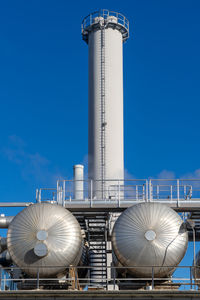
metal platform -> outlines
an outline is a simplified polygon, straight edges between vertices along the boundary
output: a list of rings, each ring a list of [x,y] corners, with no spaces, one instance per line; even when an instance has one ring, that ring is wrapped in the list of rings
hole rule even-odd
[[[95,215],[103,213],[119,213],[131,206],[139,203],[150,202],[162,203],[172,208],[176,211],[182,214],[185,220],[188,219],[192,225],[188,227],[190,241],[200,241],[200,179],[142,179],[120,180],[110,179],[107,185],[107,190],[105,190],[103,199],[98,199],[95,194],[100,195],[99,191],[94,190],[95,183],[93,180],[83,180],[81,186],[84,188],[76,193],[75,192],[76,181],[72,180],[58,180],[56,188],[40,188],[36,190],[36,197],[35,201],[27,202],[1,202],[0,207],[25,207],[42,201],[58,204],[63,206],[75,214],[81,212],[82,215],[92,217]],[[75,194],[83,195],[80,199],[75,199]]]
[[[98,199],[95,195],[99,195],[98,191],[94,191],[95,182],[91,180],[83,180],[83,186],[82,195],[82,199],[74,199],[74,190],[75,182],[72,180],[63,180],[57,182],[57,187],[53,189],[41,188],[36,191],[36,202],[49,201],[60,204],[72,211],[81,210],[86,211],[84,210],[121,211],[135,204],[143,202],[157,202],[165,204],[171,207],[177,211],[200,211],[200,179],[149,179],[119,180],[111,179],[107,185],[107,189],[104,193],[104,198]]]
[[[103,199],[97,199],[95,194],[97,194],[93,187],[95,186],[93,181],[83,181],[83,189],[79,195],[82,195],[81,199],[74,199],[75,191],[74,192],[75,181],[71,180],[66,180],[58,181],[56,188],[41,188],[36,191],[36,200],[29,202],[18,202],[14,203],[4,202],[0,203],[0,207],[24,207],[32,204],[45,201],[61,205],[73,212],[87,235],[88,247],[92,262],[92,267],[90,267],[90,275],[88,285],[95,283],[96,277],[100,282],[104,290],[98,291],[84,291],[80,292],[59,290],[59,296],[62,294],[63,299],[72,299],[74,296],[81,299],[85,298],[89,299],[93,297],[110,299],[114,298],[129,299],[135,298],[150,299],[152,294],[154,298],[163,299],[172,299],[178,297],[183,297],[180,299],[191,299],[200,297],[198,290],[198,286],[192,276],[192,267],[186,267],[185,278],[173,278],[173,281],[168,289],[172,289],[176,286],[183,286],[187,291],[188,295],[184,298],[181,290],[163,291],[142,291],[128,290],[135,284],[133,279],[127,278],[122,278],[120,284],[126,284],[127,291],[122,290],[109,292],[109,285],[117,286],[120,280],[113,276],[110,265],[107,261],[110,253],[109,243],[110,241],[110,217],[115,212],[120,212],[133,205],[145,202],[153,202],[162,203],[169,206],[178,212],[183,212],[182,216],[188,224],[189,239],[195,242],[200,234],[200,180],[185,180],[181,179],[173,180],[165,179],[154,180],[150,179],[148,180],[109,180],[109,184]],[[34,295],[34,299],[39,299],[45,294],[41,291],[32,291],[32,294],[26,291],[20,291],[12,292],[0,291],[0,297],[11,298],[15,299],[23,296],[28,298]],[[58,295],[56,291],[45,291],[46,298],[50,298],[57,299]],[[156,278],[151,277],[149,281],[154,286]],[[172,280],[172,278],[166,278],[166,282]],[[99,263],[101,263],[100,271],[98,269]],[[38,282],[35,287],[39,287],[40,283]],[[189,289],[196,289],[190,293]],[[4,291],[6,288],[6,284],[4,284]],[[7,282],[6,277],[4,282]]]
[[[94,266],[89,267],[85,267],[73,267],[77,275],[78,273],[78,269],[83,268],[88,269],[88,276],[82,278],[68,273],[68,276],[64,277],[60,280],[57,278],[42,278],[37,274],[36,278],[22,278],[19,271],[18,276],[16,276],[18,268],[17,267],[7,268],[1,268],[0,288],[0,299],[2,294],[7,295],[17,296],[29,294],[43,294],[52,295],[57,294],[59,288],[59,294],[62,294],[68,297],[77,293],[83,297],[96,294],[100,294],[109,297],[109,294],[121,298],[120,294],[124,296],[127,292],[130,297],[139,294],[146,298],[145,296],[153,294],[154,292],[161,295],[165,295],[169,293],[171,296],[183,292],[188,293],[192,292],[195,296],[200,296],[199,287],[199,279],[194,279],[192,275],[193,269],[192,267],[185,266],[177,267],[177,272],[168,278],[154,278],[154,267],[152,267],[152,275],[148,278],[138,278],[122,276],[119,277],[116,272],[117,267],[105,267],[106,270],[112,269],[111,276],[104,276],[107,283],[106,287],[98,285],[93,282],[94,277],[89,277]],[[95,267],[100,271],[102,267]],[[21,286],[21,291],[16,289]],[[8,273],[9,269],[11,269],[11,273]],[[181,277],[179,271],[181,271]]]
[[[50,291],[44,291],[40,290],[40,291],[35,290],[36,291],[6,291],[0,293],[0,299],[4,300],[5,299],[11,299],[16,300],[20,299],[41,300],[45,299],[49,300],[66,299],[70,300],[73,299],[85,299],[89,300],[98,299],[110,300],[115,299],[121,299],[125,300],[130,299],[153,300],[151,299],[167,300],[176,299],[185,300],[200,299],[200,293],[197,291],[137,291],[83,291],[85,292],[77,291],[62,291],[58,290]]]
[[[83,292],[77,291],[62,291],[58,290],[52,291],[39,291],[35,290],[36,291],[6,291],[0,293],[0,299],[4,300],[5,299],[11,299],[15,300],[22,299],[28,299],[32,300],[34,299],[41,300],[45,299],[49,300],[66,299],[70,300],[73,299],[85,299],[89,300],[98,299],[110,300],[115,299],[124,299],[122,300],[133,299],[149,300],[153,299],[166,300],[176,299],[185,300],[200,299],[200,293],[197,291],[120,291],[122,292],[114,291],[87,291]]]
[[[81,199],[76,199],[74,190],[75,184],[75,180],[58,180],[56,188],[40,188],[36,190],[36,200],[28,202],[1,202],[0,207],[23,207],[28,206],[36,202],[40,202],[45,201],[59,204],[72,211],[117,211],[119,212],[135,204],[145,202],[153,202],[162,203],[169,206],[178,212],[200,212],[200,179],[146,179],[120,180],[110,179],[104,194],[103,198],[98,198],[94,195],[99,195],[98,191],[94,191],[95,182],[91,180],[86,180],[82,181],[83,190],[79,191],[82,195]]]
[[[101,24],[100,19],[104,24],[105,26],[118,29],[122,34],[123,40],[124,41],[128,40],[129,34],[129,22],[125,16],[120,13],[112,11],[110,11],[106,9],[101,9],[90,14],[83,19],[81,27],[82,31],[82,39],[88,43],[88,33],[95,28],[97,28],[102,25]]]

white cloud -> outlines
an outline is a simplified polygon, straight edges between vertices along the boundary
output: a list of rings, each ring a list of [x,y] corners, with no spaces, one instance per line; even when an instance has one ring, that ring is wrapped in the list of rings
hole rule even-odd
[[[172,171],[170,171],[165,169],[163,170],[158,174],[156,178],[159,179],[175,179],[176,177],[175,173]]]
[[[7,159],[17,165],[18,165],[22,178],[27,181],[34,181],[38,184],[52,185],[53,184],[55,185],[57,179],[64,178],[56,169],[49,160],[36,151],[36,153],[32,153],[27,150],[26,143],[19,137],[15,135],[11,135],[13,136],[9,136],[7,146],[3,148],[1,152],[2,152]]]
[[[127,180],[136,180],[136,177],[130,173],[129,172],[127,169],[124,169],[124,178]]]
[[[187,173],[180,177],[183,179],[200,179],[200,169],[196,169],[195,171]]]

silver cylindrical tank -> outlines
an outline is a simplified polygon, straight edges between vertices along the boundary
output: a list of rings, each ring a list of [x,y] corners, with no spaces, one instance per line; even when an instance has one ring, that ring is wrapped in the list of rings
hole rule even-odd
[[[1,215],[0,218],[0,228],[8,228],[9,225],[14,217],[15,216],[9,216]]]
[[[123,41],[128,38],[128,20],[124,17],[120,19],[122,15],[104,10],[102,10],[97,13],[94,13],[84,19],[82,25],[82,29],[83,39],[87,41],[89,48],[89,144],[88,167],[88,174],[89,178],[94,180],[93,193],[94,197],[101,199],[116,194],[115,188],[116,182],[109,182],[110,178],[117,180],[122,179],[121,184],[123,184],[124,172],[124,149],[123,126]],[[113,192],[110,192],[109,186],[112,186]]]
[[[152,273],[152,266],[155,266],[154,271],[154,277],[163,277],[172,273],[174,269],[181,261],[186,251],[188,242],[188,235],[181,218],[174,210],[162,204],[156,203],[142,203],[133,206],[125,210],[116,221],[112,235],[112,242],[114,254],[122,266],[127,267],[132,267],[126,271],[137,277],[151,277]]]
[[[26,273],[31,276],[36,276],[38,268],[40,273],[40,277],[47,277],[56,275],[62,273],[65,269],[71,265],[77,265],[80,259],[82,251],[82,238],[80,226],[77,220],[69,211],[58,205],[46,203],[39,203],[30,206],[21,211],[13,220],[9,225],[7,237],[7,247],[13,262],[18,266]]]

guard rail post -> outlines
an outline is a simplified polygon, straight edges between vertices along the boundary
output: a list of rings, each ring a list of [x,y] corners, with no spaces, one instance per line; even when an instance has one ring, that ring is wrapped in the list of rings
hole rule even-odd
[[[193,288],[192,275],[192,267],[190,267],[190,287],[191,291]]]
[[[37,290],[39,290],[39,269],[38,267],[37,274]]]
[[[152,291],[154,288],[154,267],[152,267]]]

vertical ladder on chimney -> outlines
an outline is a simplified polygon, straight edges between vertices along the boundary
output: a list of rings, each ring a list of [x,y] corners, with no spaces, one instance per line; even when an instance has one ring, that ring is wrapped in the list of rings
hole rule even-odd
[[[105,195],[105,167],[106,163],[105,150],[106,145],[105,144],[105,134],[106,129],[105,106],[105,24],[102,24],[101,29],[101,184],[101,191],[102,199],[104,199]]]

